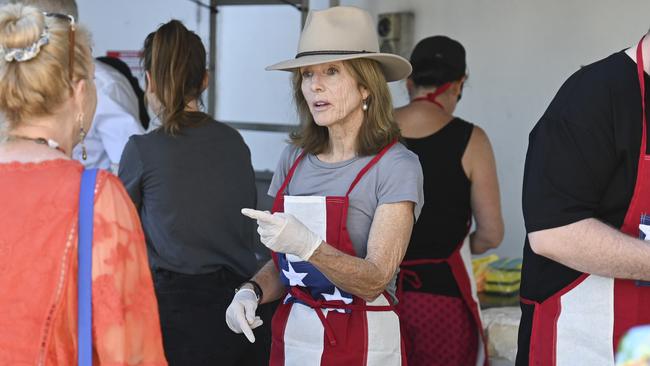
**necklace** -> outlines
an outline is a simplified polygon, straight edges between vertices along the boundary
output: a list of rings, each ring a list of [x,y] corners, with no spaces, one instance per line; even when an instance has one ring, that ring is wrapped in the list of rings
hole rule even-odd
[[[19,140],[17,139],[23,140],[32,141],[38,144],[45,145],[53,149],[55,149],[63,153],[63,155],[67,153],[63,150],[65,149],[60,148],[59,143],[54,140],[40,137],[36,137],[36,138],[24,136],[16,135],[9,135],[7,140]]]

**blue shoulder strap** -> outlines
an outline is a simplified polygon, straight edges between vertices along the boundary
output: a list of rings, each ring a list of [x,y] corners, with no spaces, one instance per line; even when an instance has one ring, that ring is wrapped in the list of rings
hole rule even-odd
[[[91,302],[92,294],[92,249],[93,229],[94,195],[97,173],[97,169],[88,169],[83,172],[81,183],[79,206],[78,267],[78,329],[77,333],[78,341],[78,366],[92,366],[92,306]]]

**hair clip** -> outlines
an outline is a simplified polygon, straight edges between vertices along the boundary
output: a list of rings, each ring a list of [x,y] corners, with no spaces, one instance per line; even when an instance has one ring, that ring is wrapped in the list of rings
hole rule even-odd
[[[36,57],[40,51],[41,47],[49,43],[50,37],[50,33],[47,27],[46,27],[41,34],[39,39],[35,42],[29,46],[24,48],[6,48],[0,45],[0,55],[6,62],[10,62],[14,61],[18,62],[22,62],[30,60]]]

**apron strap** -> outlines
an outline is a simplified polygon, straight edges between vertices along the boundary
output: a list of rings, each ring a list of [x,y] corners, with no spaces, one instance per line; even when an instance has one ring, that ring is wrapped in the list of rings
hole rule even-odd
[[[92,253],[94,198],[94,193],[97,175],[97,169],[84,170],[82,175],[80,192],[79,207],[78,258],[78,327],[77,331],[78,349],[78,366],[92,366]]]
[[[646,156],[646,150],[647,139],[646,132],[647,129],[646,104],[645,79],[644,64],[642,48],[642,44],[645,36],[641,38],[638,44],[636,52],[637,64],[637,71],[641,94],[642,106],[642,119],[643,123],[642,130],[642,138],[640,156]]]
[[[401,262],[397,282],[397,297],[401,302],[404,290],[403,289],[404,280],[406,281],[412,286],[417,289],[421,288],[422,284],[421,280],[417,271],[407,269],[407,267],[430,264],[435,264],[448,263],[455,254],[460,251],[468,234],[471,227],[471,217],[466,224],[466,233],[461,241],[456,246],[456,247],[450,256],[446,258],[431,258],[407,260]]]
[[[417,271],[406,268],[409,267],[428,264],[439,264],[448,262],[450,258],[430,258],[428,259],[420,259],[403,261],[400,265],[400,270],[398,274],[397,283],[397,298],[401,301],[403,300],[404,286],[405,281],[409,283],[412,287],[418,289],[422,287],[422,282],[419,275]]]
[[[276,195],[276,198],[284,195],[284,192],[289,183],[292,178],[297,167],[306,154],[304,151],[303,151],[294,162],[283,182],[282,186],[281,186]]]
[[[397,140],[395,140],[381,150],[360,172],[352,183],[347,192],[346,198],[358,182],[369,169],[376,164],[391,147],[397,143]],[[285,179],[282,185],[278,191],[276,197],[282,196],[293,176],[297,167],[306,154],[304,151],[299,156],[294,162]]]
[[[316,300],[308,293],[292,285],[289,290],[289,294],[302,303],[314,309],[324,328],[327,339],[331,346],[337,346],[337,341],[333,331],[321,309],[339,309],[363,311],[392,311],[396,309],[391,305],[376,305],[344,304],[322,300]]]
[[[388,150],[399,141],[395,140],[387,145],[359,172],[355,179],[350,186],[345,196],[348,197],[351,192],[364,175],[368,171],[385,155]]]
[[[444,109],[444,108],[441,103],[436,100],[437,97],[443,93],[448,89],[451,87],[451,83],[445,83],[437,88],[433,93],[428,93],[426,96],[422,97],[415,98],[411,101],[413,102],[418,101],[427,101],[432,103],[436,105],[442,109]]]

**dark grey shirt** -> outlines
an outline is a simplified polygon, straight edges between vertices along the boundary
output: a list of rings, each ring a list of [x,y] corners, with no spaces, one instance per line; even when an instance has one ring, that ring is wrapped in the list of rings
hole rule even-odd
[[[176,136],[171,136],[159,129],[145,135],[131,137],[124,150],[120,163],[119,176],[139,211],[147,243],[150,264],[153,269],[160,268],[187,274],[209,273],[225,267],[244,277],[250,277],[256,269],[256,260],[253,250],[254,222],[240,214],[241,207],[256,207],[256,191],[254,173],[250,159],[250,151],[237,131],[221,123],[208,119],[195,126],[182,128]],[[195,113],[193,118],[205,119],[205,114]]]

